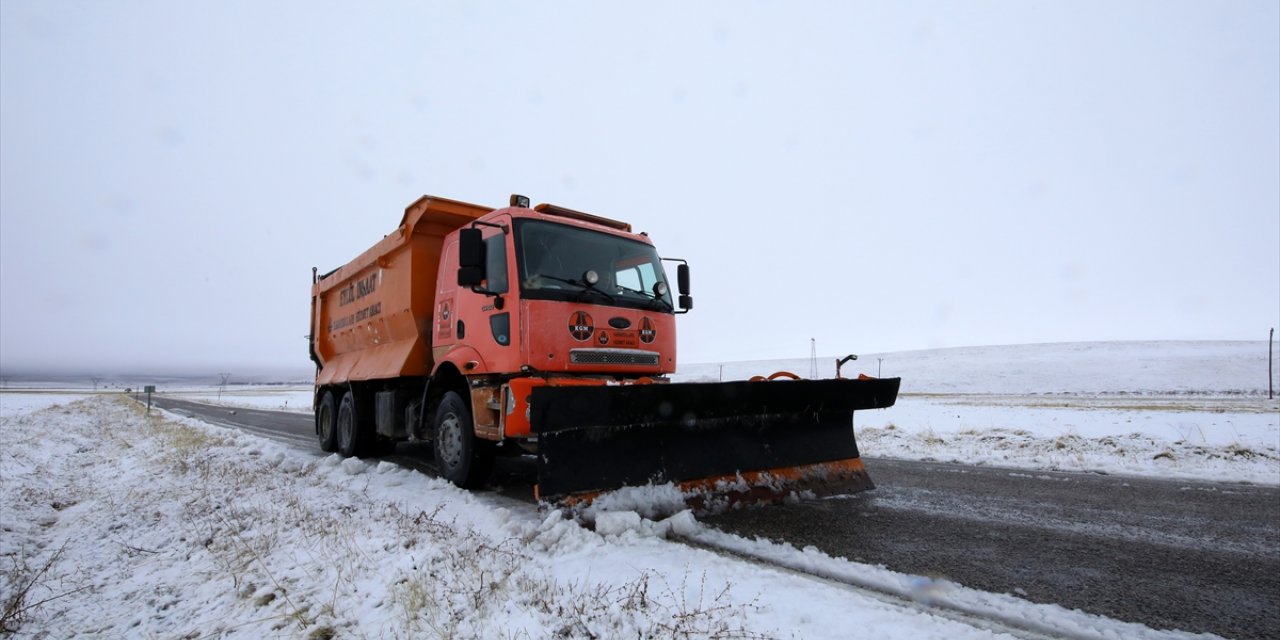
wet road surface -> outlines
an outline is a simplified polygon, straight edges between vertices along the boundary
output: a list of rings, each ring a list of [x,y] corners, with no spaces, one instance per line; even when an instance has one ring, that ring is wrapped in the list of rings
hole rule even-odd
[[[747,537],[761,536],[802,548],[811,545],[829,554],[906,573],[944,578],[985,591],[1012,593],[1035,602],[1056,604],[1158,628],[1213,633],[1232,638],[1273,638],[1280,635],[1280,490],[1253,486],[1154,480],[1091,474],[1045,472],[868,458],[865,463],[878,488],[870,492],[701,518],[704,522]]]

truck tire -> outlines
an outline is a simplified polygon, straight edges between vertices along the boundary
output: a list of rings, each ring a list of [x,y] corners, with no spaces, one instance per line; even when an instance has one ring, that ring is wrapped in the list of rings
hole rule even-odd
[[[438,469],[442,477],[463,488],[475,488],[483,485],[492,471],[494,454],[492,443],[475,438],[472,417],[467,404],[459,394],[451,391],[443,396],[435,416],[433,448]]]
[[[322,394],[319,404],[316,409],[316,426],[320,449],[325,452],[334,452],[337,448],[337,407],[332,392],[326,391]]]
[[[363,456],[367,453],[369,436],[367,427],[360,418],[356,410],[353,392],[344,393],[337,412],[336,437],[337,452],[344,457]]]

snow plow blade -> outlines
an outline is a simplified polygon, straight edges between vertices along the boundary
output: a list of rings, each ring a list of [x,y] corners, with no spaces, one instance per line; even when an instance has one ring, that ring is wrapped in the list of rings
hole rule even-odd
[[[689,495],[696,493],[755,501],[779,497],[796,490],[826,493],[873,488],[860,460],[851,417],[856,410],[890,407],[895,403],[901,379],[853,379],[656,384],[615,386],[547,386],[534,389],[530,401],[531,430],[538,436],[538,499],[563,505],[590,500],[595,494],[628,486],[674,483]]]

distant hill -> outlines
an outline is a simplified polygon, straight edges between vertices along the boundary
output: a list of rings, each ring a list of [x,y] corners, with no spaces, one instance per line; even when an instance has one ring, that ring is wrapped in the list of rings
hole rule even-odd
[[[1267,341],[1148,341],[1144,342],[1093,342],[950,348],[878,354],[859,354],[859,360],[846,364],[841,372],[849,378],[863,372],[875,376],[879,366],[884,377],[902,377],[902,393],[993,393],[997,394],[1106,393],[1266,394],[1268,386]],[[722,365],[725,380],[743,379],[784,369],[808,378],[811,366],[808,358],[750,362],[689,364],[680,368],[679,380],[719,380]],[[835,377],[835,356],[818,358],[819,377]],[[1280,353],[1276,353],[1276,367],[1280,370]]]
[[[86,389],[110,390],[141,387],[147,385],[155,385],[167,387],[182,386],[218,386],[222,380],[218,373],[175,374],[171,373],[115,373],[107,374],[5,371],[0,377],[0,388],[11,389],[34,388],[49,388],[79,390]],[[304,369],[300,371],[247,371],[242,374],[233,372],[228,381],[228,387],[253,385],[311,384],[313,373]]]

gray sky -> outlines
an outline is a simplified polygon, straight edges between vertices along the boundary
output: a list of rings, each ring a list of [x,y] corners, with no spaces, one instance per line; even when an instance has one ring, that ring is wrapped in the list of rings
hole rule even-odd
[[[426,193],[500,207],[511,192],[631,222],[652,235],[662,255],[690,260],[697,309],[679,320],[683,363],[808,356],[811,337],[822,355],[972,345],[1119,339],[1261,339],[1280,322],[1280,4],[1273,1],[633,3],[407,3],[221,2],[46,2],[7,0],[0,4],[0,366],[100,370],[306,369],[310,269],[338,267],[394,228],[407,204]]]

